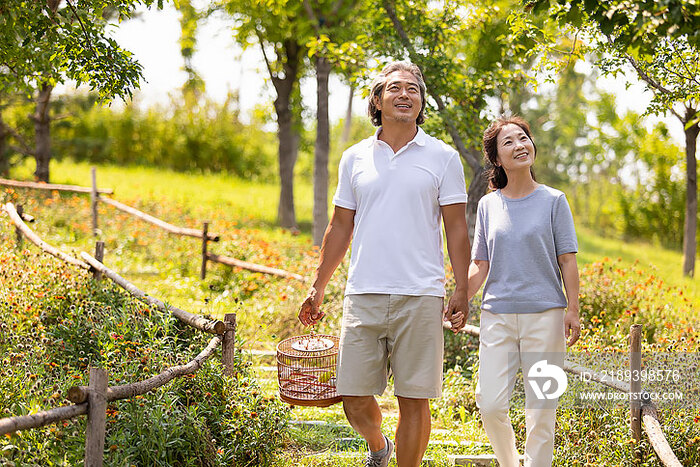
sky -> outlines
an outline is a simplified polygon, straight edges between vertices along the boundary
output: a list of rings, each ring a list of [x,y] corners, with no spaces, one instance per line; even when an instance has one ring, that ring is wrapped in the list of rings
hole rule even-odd
[[[214,101],[223,102],[230,91],[239,90],[242,114],[253,109],[256,105],[272,102],[274,95],[272,84],[266,81],[268,74],[259,46],[255,45],[244,51],[233,41],[232,22],[215,17],[207,20],[198,30],[198,40],[193,65],[205,82],[206,92]],[[144,78],[135,101],[141,108],[157,104],[169,104],[169,94],[179,91],[186,79],[178,42],[180,36],[179,13],[170,5],[166,5],[163,10],[148,9],[138,18],[122,23],[113,31],[113,37],[124,48],[132,52],[137,60],[144,66]],[[330,92],[329,114],[332,122],[345,116],[349,94],[349,87],[332,74],[329,84]],[[302,91],[305,102],[310,108],[315,108],[316,80],[310,77],[302,80]],[[365,107],[359,95],[353,102],[354,114],[363,113]]]
[[[243,116],[258,105],[271,103],[275,95],[258,45],[245,50],[233,42],[232,22],[219,17],[212,17],[199,27],[196,53],[192,63],[204,80],[208,96],[217,102],[223,102],[230,91],[238,90],[240,97],[239,104]],[[159,104],[168,105],[171,94],[177,93],[186,79],[178,42],[180,36],[179,13],[170,5],[166,4],[163,10],[152,9],[144,11],[139,17],[122,23],[112,30],[113,37],[124,48],[130,51],[143,66],[144,79],[139,90],[135,94],[134,103],[143,108]],[[597,84],[602,88],[615,93],[619,113],[631,110],[642,113],[651,99],[651,93],[645,90],[643,85],[633,79],[634,84],[626,89],[624,78],[600,77]],[[349,89],[338,77],[331,74],[329,110],[331,121],[337,121],[345,116]],[[304,101],[313,116],[315,109],[315,98],[316,84],[312,76],[302,80],[302,92]],[[663,118],[676,142],[682,145],[684,138],[681,125],[675,118]],[[353,114],[365,115],[367,105],[360,93],[356,93],[353,103]],[[652,126],[653,120],[646,123]],[[588,65],[580,65],[585,69]]]

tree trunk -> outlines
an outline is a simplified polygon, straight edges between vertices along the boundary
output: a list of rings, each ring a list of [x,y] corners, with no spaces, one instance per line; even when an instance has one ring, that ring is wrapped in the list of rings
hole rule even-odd
[[[340,147],[344,150],[350,138],[352,126],[352,110],[354,94],[354,85],[350,84],[349,94],[345,120],[344,125],[342,136],[341,135]]]
[[[468,189],[467,215],[468,235],[469,233],[470,244],[473,244],[476,220],[477,210],[479,200],[485,195],[488,189],[488,182],[485,176],[485,170],[482,166],[474,174]]]
[[[694,272],[696,249],[697,215],[698,204],[697,206],[697,173],[696,150],[697,138],[700,131],[700,127],[696,123],[685,129],[686,147],[686,165],[687,187],[683,247],[684,261],[683,272],[685,276],[694,277]],[[683,122],[684,126],[695,117],[696,113],[695,109],[688,108]]]
[[[296,229],[296,220],[294,202],[294,167],[297,159],[299,138],[298,132],[295,128],[292,107],[292,96],[297,79],[299,62],[299,45],[293,41],[287,40],[284,45],[287,60],[284,64],[284,77],[273,76],[272,80],[276,90],[277,96],[274,103],[278,122],[278,144],[279,172],[281,189],[278,210],[278,222],[281,227]]]
[[[328,84],[331,65],[327,59],[321,56],[316,56],[317,91],[317,130],[315,146],[314,168],[313,172],[314,186],[313,231],[313,244],[320,247],[328,222],[328,191],[329,175],[328,168],[330,143],[328,105],[329,93]]]
[[[0,115],[0,176],[7,178],[9,178],[9,170],[10,166],[9,162],[8,139],[9,133],[3,120],[2,119],[2,115]]]
[[[34,175],[37,181],[49,182],[49,166],[51,155],[50,124],[49,110],[50,98],[53,87],[47,84],[43,84],[39,91],[35,113],[31,117],[34,122],[35,132],[35,152],[36,168]]]

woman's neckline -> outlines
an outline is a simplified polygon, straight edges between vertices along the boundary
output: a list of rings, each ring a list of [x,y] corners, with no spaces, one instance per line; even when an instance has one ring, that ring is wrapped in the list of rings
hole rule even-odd
[[[541,184],[537,184],[533,190],[529,193],[525,195],[520,197],[514,198],[509,197],[502,193],[502,190],[500,189],[497,190],[499,196],[508,201],[521,201],[526,199],[530,197],[543,187],[543,185]]]

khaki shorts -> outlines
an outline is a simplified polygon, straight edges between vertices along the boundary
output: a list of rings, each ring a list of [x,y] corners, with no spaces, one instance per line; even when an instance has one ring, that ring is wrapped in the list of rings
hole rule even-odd
[[[388,362],[394,373],[394,394],[401,397],[422,399],[440,397],[442,382],[443,340],[442,318],[443,298],[434,296],[414,296],[379,294],[358,294],[345,296],[337,371],[337,390],[340,395],[355,396],[382,395],[386,387],[388,376]]]

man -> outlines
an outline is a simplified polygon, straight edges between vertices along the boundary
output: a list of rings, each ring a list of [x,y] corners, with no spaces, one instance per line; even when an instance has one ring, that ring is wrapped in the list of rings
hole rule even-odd
[[[442,319],[450,320],[454,332],[462,327],[467,315],[467,272],[470,251],[465,214],[466,196],[463,170],[457,151],[427,134],[418,125],[424,122],[425,86],[420,69],[412,63],[396,62],[386,66],[373,84],[369,99],[369,113],[374,125],[380,127],[374,135],[346,150],[340,162],[338,187],[333,201],[335,209],[322,243],[320,260],[311,289],[299,312],[299,319],[305,325],[314,325],[324,316],[320,309],[326,286],[353,239],[351,261],[345,296],[337,375],[337,386],[349,423],[367,442],[370,450],[365,466],[387,467],[395,444],[380,432],[382,414],[374,396],[383,394],[387,383],[387,363],[390,358],[399,410],[399,421],[395,438],[397,463],[401,467],[418,467],[428,443],[431,427],[429,400],[441,395],[443,346]],[[445,276],[440,218],[445,226],[448,252],[456,281],[456,289],[444,311],[443,304]]]

